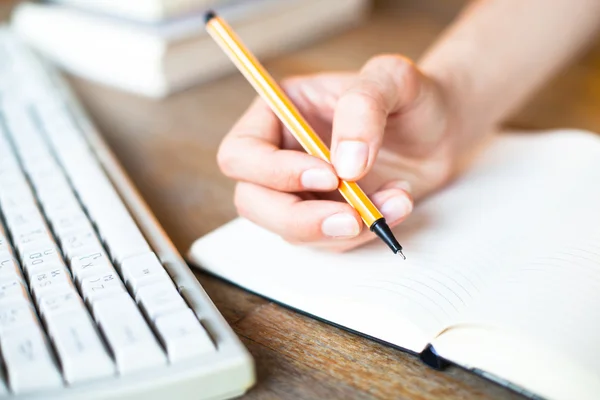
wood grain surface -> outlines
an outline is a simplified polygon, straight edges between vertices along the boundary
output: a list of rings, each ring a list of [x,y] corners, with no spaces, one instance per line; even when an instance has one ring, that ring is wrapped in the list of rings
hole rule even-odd
[[[97,125],[179,250],[184,253],[195,239],[235,217],[232,195],[234,183],[224,178],[216,167],[215,156],[221,139],[255,95],[241,76],[234,74],[225,78],[184,92],[162,101],[149,100],[74,78],[72,84]],[[298,314],[197,271],[197,276],[220,310],[256,359],[259,383],[247,394],[246,399],[477,399],[489,398],[506,399],[521,397],[501,387],[454,367],[440,373],[425,366],[415,357]],[[277,77],[329,70],[350,70],[358,68],[371,56],[383,52],[397,52],[416,58],[453,17],[460,7],[461,0],[443,2],[415,1],[383,1],[378,4],[368,22],[362,26],[266,63],[270,71]],[[546,86],[523,111],[513,118],[512,125],[535,128],[574,127],[600,131],[600,48],[596,48]]]

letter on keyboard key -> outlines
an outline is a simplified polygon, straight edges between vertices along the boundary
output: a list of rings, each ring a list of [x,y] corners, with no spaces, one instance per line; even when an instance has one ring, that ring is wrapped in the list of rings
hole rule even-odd
[[[7,225],[13,233],[19,233],[24,230],[28,230],[30,226],[45,226],[44,219],[32,200],[31,204],[23,203],[20,208],[11,209],[10,212],[5,212],[5,214]]]
[[[159,317],[156,321],[155,325],[162,342],[166,348],[170,362],[174,363],[181,360],[189,358],[200,357],[205,354],[215,351],[215,347],[209,336],[193,313],[190,308]]]
[[[21,303],[0,307],[0,337],[1,338],[14,332],[18,332],[27,330],[34,326],[39,327],[39,323],[31,305],[27,303]]]
[[[19,267],[11,252],[1,251],[0,254],[0,280],[11,279],[15,278],[16,279],[23,280],[21,272]]]
[[[116,369],[103,344],[85,308],[54,316],[49,318],[47,323],[53,342],[58,354],[65,380],[70,384],[111,376],[115,374]]]
[[[16,248],[21,252],[27,247],[36,242],[42,242],[51,240],[50,233],[44,224],[33,224],[27,226],[26,229],[22,229],[18,232],[13,231],[13,242]]]
[[[84,278],[81,282],[81,291],[83,295],[84,301],[91,305],[92,304],[100,299],[110,296],[126,293],[126,290],[122,283],[120,278],[116,272],[111,268],[100,272],[100,273]]]
[[[168,281],[156,283],[141,287],[137,292],[136,299],[150,320],[154,320],[158,317],[166,313],[176,310],[188,308],[186,304],[172,282]]]
[[[64,235],[75,230],[92,229],[92,227],[84,212],[80,208],[69,210],[62,214],[55,217],[52,222],[53,229],[59,237]]]
[[[5,308],[11,305],[20,304],[29,304],[30,302],[28,294],[26,289],[21,280],[17,278],[12,278],[14,279],[8,280],[0,281],[0,307]]]
[[[103,251],[103,248],[92,227],[88,225],[88,227],[80,230],[68,233],[59,237],[64,255],[70,261],[76,256],[91,251],[89,250]]]
[[[39,306],[40,316],[47,322],[48,319],[62,314],[79,310],[86,310],[82,300],[75,288],[72,287],[65,290],[51,295],[45,296],[39,301]]]
[[[62,267],[58,267],[41,272],[38,272],[30,275],[30,287],[37,302],[39,302],[44,296],[66,290],[74,286],[66,270]]]
[[[40,243],[36,242],[28,246],[26,246],[22,254],[22,261],[23,267],[27,275],[31,277],[35,272],[44,270],[55,267],[65,267],[64,263],[54,243],[49,241]]]
[[[129,258],[121,264],[121,271],[125,282],[135,295],[141,286],[157,282],[171,282],[170,278],[155,254],[150,252],[145,254]]]
[[[129,295],[125,294],[98,301],[94,306],[95,317],[110,346],[116,361],[119,372],[125,374],[160,365],[166,364],[167,360],[163,352],[137,307]]]
[[[11,334],[0,338],[0,343],[10,387],[14,393],[20,394],[39,390],[57,388],[62,386],[62,380],[55,363],[51,356],[47,343],[42,334],[41,329],[29,327],[27,329],[23,329],[15,334]]]
[[[80,286],[82,279],[100,273],[106,269],[113,270],[112,264],[106,253],[104,251],[100,251],[91,248],[89,252],[83,252],[71,259],[71,271],[76,281]]]

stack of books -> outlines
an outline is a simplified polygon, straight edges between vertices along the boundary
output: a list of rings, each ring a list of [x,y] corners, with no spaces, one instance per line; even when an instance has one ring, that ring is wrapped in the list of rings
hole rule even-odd
[[[370,0],[142,0],[133,1],[113,0],[55,0],[50,3],[23,2],[14,11],[11,24],[14,30],[32,47],[70,73],[107,85],[146,96],[159,98],[233,72],[235,68],[204,30],[204,13],[210,9],[215,10],[231,24],[249,48],[262,60],[276,56],[360,23],[370,10]]]

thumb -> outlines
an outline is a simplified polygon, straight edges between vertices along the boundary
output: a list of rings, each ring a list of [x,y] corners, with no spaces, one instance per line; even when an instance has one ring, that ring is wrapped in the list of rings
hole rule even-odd
[[[382,142],[388,116],[413,103],[420,91],[421,83],[421,75],[411,61],[400,56],[388,55],[383,55],[371,59],[362,69],[356,81],[342,94],[337,103],[334,113],[332,135],[332,162],[339,177],[345,180],[355,181],[363,177],[371,168],[376,158]]]

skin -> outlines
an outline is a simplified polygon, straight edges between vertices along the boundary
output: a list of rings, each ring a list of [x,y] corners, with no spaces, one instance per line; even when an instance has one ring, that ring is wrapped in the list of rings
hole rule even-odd
[[[385,216],[389,226],[399,225],[411,212],[414,202],[440,189],[455,176],[460,158],[523,104],[540,86],[581,52],[592,40],[600,27],[600,0],[481,0],[470,3],[457,19],[420,60],[415,62],[397,54],[380,55],[368,60],[360,71],[351,73],[324,73],[287,79],[281,84],[300,111],[326,143],[331,143],[331,164],[306,154],[263,101],[256,99],[223,140],[218,153],[218,163],[223,173],[236,181],[235,204],[240,215],[274,232],[290,242],[340,251],[348,250],[374,238],[353,208],[341,199],[336,190],[339,178],[358,182]]]

